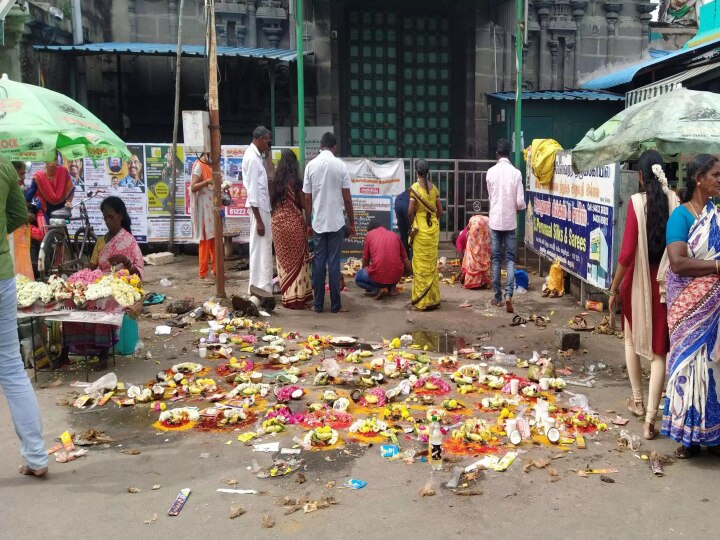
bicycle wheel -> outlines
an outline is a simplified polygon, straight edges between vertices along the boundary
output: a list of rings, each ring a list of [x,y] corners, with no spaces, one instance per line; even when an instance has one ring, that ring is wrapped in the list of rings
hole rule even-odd
[[[75,234],[73,244],[75,253],[83,266],[87,266],[89,263],[92,256],[97,239],[91,228],[86,234],[86,229],[79,229]]]
[[[43,240],[40,247],[38,259],[38,270],[40,277],[44,279],[50,275],[59,273],[65,269],[65,264],[73,259],[73,251],[67,236],[62,230],[50,230],[46,235]]]

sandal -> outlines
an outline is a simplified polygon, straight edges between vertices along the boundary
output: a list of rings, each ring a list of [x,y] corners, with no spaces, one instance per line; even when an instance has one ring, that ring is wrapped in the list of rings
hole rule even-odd
[[[578,331],[591,331],[596,328],[593,326],[588,326],[588,323],[582,315],[578,315],[574,317],[574,322],[570,324],[571,329]]]
[[[634,400],[630,398],[626,400],[627,408],[633,415],[637,417],[641,417],[645,415],[645,410],[644,405],[642,400]]]
[[[34,476],[40,478],[44,477],[48,473],[48,468],[46,467],[38,469],[33,469],[26,465],[21,465],[19,468],[19,473],[25,475]]]
[[[674,455],[677,459],[689,459],[698,455],[701,449],[699,445],[693,445],[689,447],[682,445],[675,450]]]
[[[527,320],[522,317],[519,315],[515,315],[511,324],[509,325],[512,327],[516,327],[522,325],[527,324]]]
[[[147,306],[160,304],[164,302],[166,298],[165,295],[154,293],[155,292],[146,294],[144,298],[143,305]]]
[[[657,434],[657,432],[653,423],[645,422],[644,425],[643,435],[646,440],[650,440],[654,439]]]

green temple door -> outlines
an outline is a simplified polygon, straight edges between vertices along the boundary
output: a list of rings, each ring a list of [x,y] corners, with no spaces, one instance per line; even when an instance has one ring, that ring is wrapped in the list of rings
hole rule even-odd
[[[348,33],[347,51],[348,55],[346,112],[349,155],[355,157],[423,157],[437,159],[449,159],[452,155],[452,54],[450,18],[443,16],[403,13],[398,10],[365,10],[352,7],[347,11]]]

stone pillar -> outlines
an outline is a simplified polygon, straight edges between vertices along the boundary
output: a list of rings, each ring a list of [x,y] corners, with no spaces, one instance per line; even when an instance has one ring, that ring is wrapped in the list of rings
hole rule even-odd
[[[652,19],[652,13],[657,6],[649,0],[640,0],[636,7],[639,14],[642,29],[641,36],[642,41],[641,44],[641,53],[644,58],[647,55],[649,47],[650,22]]]
[[[168,0],[168,8],[169,30],[169,41],[177,43],[178,31],[178,5],[177,0]]]
[[[488,157],[488,106],[485,94],[495,92],[495,81],[493,69],[494,53],[494,38],[493,31],[494,23],[488,21],[486,10],[476,9],[475,42],[475,63],[474,68],[475,92],[474,108],[475,158],[484,159]],[[498,56],[498,69],[502,68],[502,56]]]
[[[619,14],[623,7],[623,3],[616,0],[605,0],[604,6],[608,28],[608,40],[606,61],[606,65],[610,65],[615,59],[616,24],[619,17]]]
[[[558,79],[558,54],[559,44],[557,40],[551,40],[548,45],[550,50],[551,60],[551,86],[546,89],[553,90],[559,89],[560,85]]]
[[[549,89],[552,83],[550,81],[550,68],[549,63],[550,59],[548,47],[548,30],[550,9],[554,4],[554,0],[535,0],[534,4],[536,8],[540,27],[539,62],[538,84],[537,89],[542,90]]]
[[[582,38],[583,30],[581,26],[589,1],[587,0],[571,0],[571,5],[573,18],[576,24],[574,55],[574,64],[573,87],[577,88],[579,85],[579,77],[581,66],[582,44]]]
[[[247,27],[244,25],[242,20],[238,20],[236,27],[237,42],[239,47],[245,47],[245,42],[247,31]],[[245,18],[248,16],[244,16]]]
[[[333,101],[339,98],[333,93],[332,62],[332,44],[331,33],[332,25],[331,8],[328,2],[315,3],[315,16],[312,25],[312,46],[315,54],[313,58],[317,83],[317,89],[316,96],[306,96],[306,102],[310,101],[309,105],[314,106],[317,125],[333,125]],[[310,66],[306,64],[306,77],[311,76]]]
[[[575,41],[569,38],[566,38],[564,44],[563,78],[563,90],[569,89],[573,89],[576,75],[574,68],[575,63],[574,58],[578,53]]]
[[[128,0],[128,25],[129,37],[130,41],[137,41],[137,27],[136,4],[136,0]]]
[[[247,5],[247,33],[246,37],[247,47],[252,48],[257,48],[257,34],[256,11],[256,0],[248,0]]]
[[[4,43],[0,48],[0,74],[5,72],[12,81],[22,81],[22,71],[20,59],[20,46],[21,40],[24,30],[25,24],[29,17],[21,8],[16,5],[8,12],[5,19],[4,38]]]

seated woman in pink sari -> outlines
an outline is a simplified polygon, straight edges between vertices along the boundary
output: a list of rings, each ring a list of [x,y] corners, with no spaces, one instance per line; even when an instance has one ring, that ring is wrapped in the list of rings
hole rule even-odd
[[[138,244],[131,232],[131,221],[123,201],[118,197],[112,196],[103,200],[100,207],[108,230],[107,234],[98,239],[91,258],[91,269],[99,269],[105,273],[116,272],[124,269],[137,276],[142,280],[144,276],[144,261]],[[107,363],[108,351],[118,342],[118,329],[107,325],[79,323],[64,323],[63,338],[67,353],[86,355],[98,355],[100,360],[99,366],[102,370]]]
[[[108,230],[107,234],[97,240],[91,259],[91,269],[98,268],[105,273],[126,269],[129,273],[137,275],[143,280],[144,274],[144,261],[138,244],[131,232],[131,221],[123,201],[118,197],[112,196],[102,200],[101,209]]]
[[[468,225],[467,242],[462,261],[462,275],[465,289],[471,289],[483,288],[487,286],[492,282],[491,269],[491,252],[489,218],[486,216],[476,215],[471,218]]]

